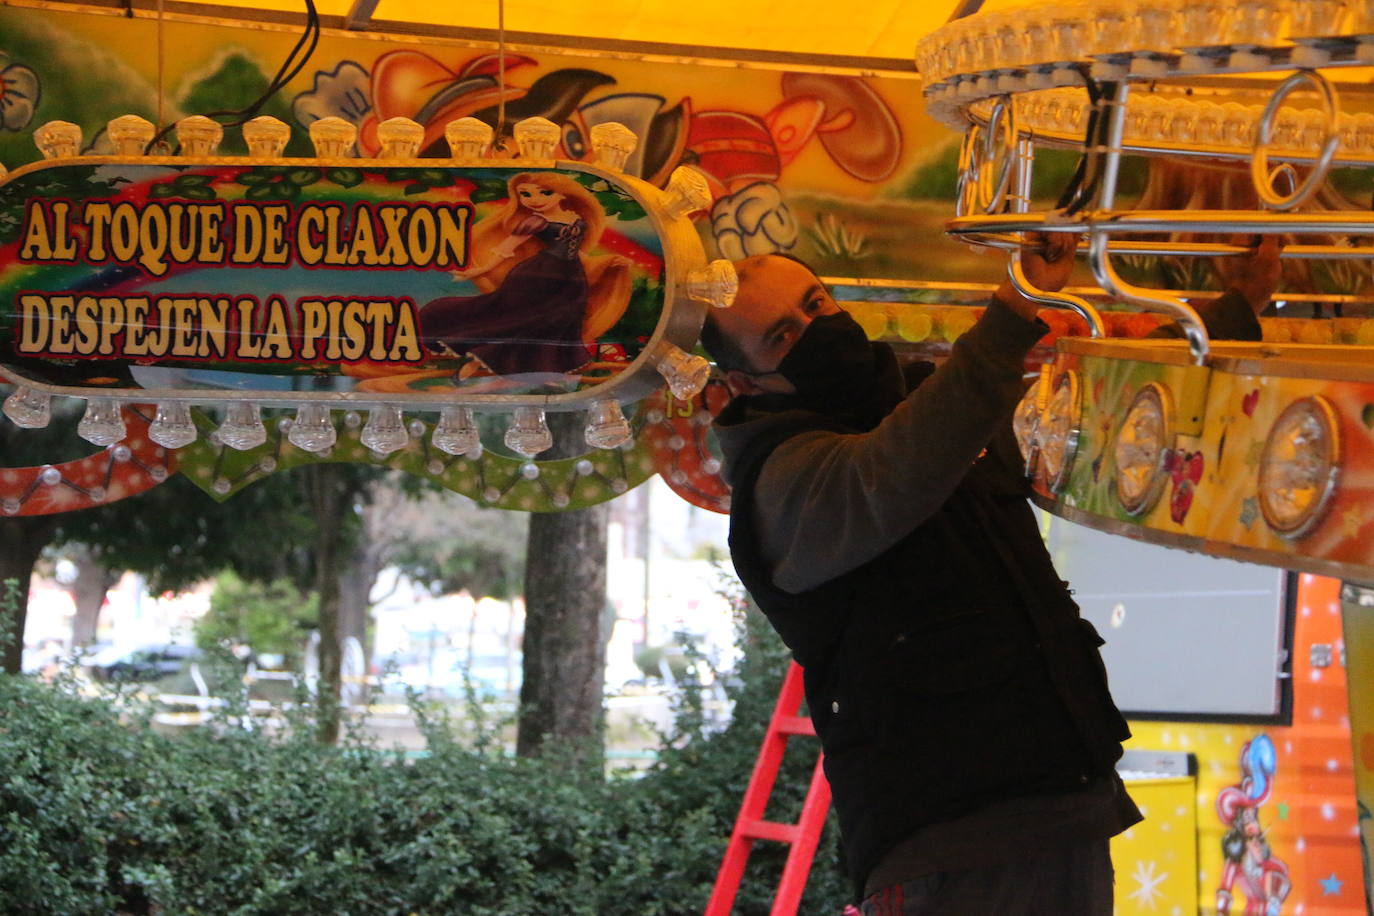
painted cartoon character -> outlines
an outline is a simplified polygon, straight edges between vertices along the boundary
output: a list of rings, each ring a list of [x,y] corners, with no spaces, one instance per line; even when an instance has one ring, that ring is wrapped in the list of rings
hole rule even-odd
[[[1258,809],[1269,797],[1277,764],[1275,747],[1267,735],[1261,733],[1242,747],[1240,758],[1242,777],[1239,785],[1225,788],[1218,793],[1216,804],[1218,815],[1229,828],[1222,841],[1225,862],[1217,895],[1217,916],[1229,916],[1237,887],[1245,899],[1244,916],[1277,916],[1292,886],[1287,864],[1273,855],[1259,821]]]
[[[481,288],[481,295],[441,297],[425,305],[420,314],[423,339],[431,350],[473,357],[494,374],[573,372],[593,358],[589,344],[615,324],[628,306],[631,286],[628,261],[620,256],[591,257],[586,254],[600,241],[606,220],[595,198],[572,177],[554,172],[525,172],[509,180],[509,201],[501,210],[483,219],[473,231],[471,268],[456,274]]]

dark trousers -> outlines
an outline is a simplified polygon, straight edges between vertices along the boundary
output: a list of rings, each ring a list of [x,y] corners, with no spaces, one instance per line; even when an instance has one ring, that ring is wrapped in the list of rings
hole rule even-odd
[[[1042,852],[1028,849],[1024,858],[990,867],[935,873],[884,889],[862,901],[861,916],[1111,916],[1113,909],[1113,871],[1106,839]]]

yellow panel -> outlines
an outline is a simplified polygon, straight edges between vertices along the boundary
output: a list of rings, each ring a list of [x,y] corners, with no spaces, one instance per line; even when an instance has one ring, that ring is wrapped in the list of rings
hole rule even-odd
[[[1189,777],[1134,780],[1127,783],[1129,793],[1145,816],[1145,820],[1111,841],[1111,850],[1115,873],[1115,913],[1120,916],[1168,913],[1177,916],[1196,916],[1198,902],[1196,833],[1197,826],[1196,780]]]

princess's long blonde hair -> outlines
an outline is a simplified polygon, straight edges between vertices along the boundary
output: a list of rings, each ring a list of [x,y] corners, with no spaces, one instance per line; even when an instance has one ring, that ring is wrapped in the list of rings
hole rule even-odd
[[[588,253],[598,245],[605,228],[605,214],[596,198],[571,176],[559,172],[542,171],[518,173],[508,181],[509,199],[500,209],[481,220],[472,232],[472,263],[481,263],[488,252],[509,236],[523,219],[535,214],[519,202],[518,187],[528,184],[553,191],[562,197],[561,206],[577,215],[586,226],[580,245],[579,257],[588,281],[588,304],[583,323],[583,339],[590,342],[605,333],[620,319],[628,305],[631,289],[629,269],[608,256],[593,256]],[[485,293],[499,287],[514,266],[543,250],[543,244],[530,235],[516,247],[513,255],[474,281]]]

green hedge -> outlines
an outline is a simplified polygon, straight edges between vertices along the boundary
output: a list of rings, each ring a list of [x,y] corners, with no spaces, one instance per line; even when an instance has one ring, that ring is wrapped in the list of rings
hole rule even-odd
[[[307,713],[275,740],[222,723],[170,738],[158,734],[108,698],[86,699],[28,678],[0,676],[0,912],[18,914],[202,913],[263,914],[690,914],[703,912],[785,664],[775,641],[756,632],[740,680],[731,689],[737,713],[726,730],[706,735],[697,696],[684,696],[678,733],[670,736],[651,771],[639,778],[579,779],[557,761],[516,760],[457,739],[451,723],[422,715],[429,753],[418,759],[368,745],[355,735],[336,748],[315,743]],[[846,900],[832,830],[828,829],[800,912],[838,914]],[[755,851],[734,912],[767,914],[786,848],[763,843]],[[815,747],[803,738],[783,770],[770,816],[794,820],[815,759]]]

